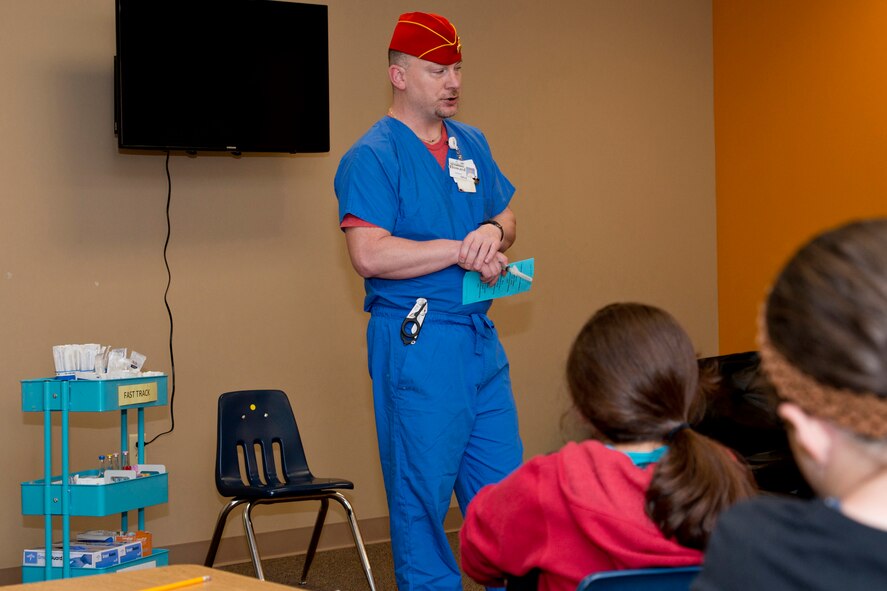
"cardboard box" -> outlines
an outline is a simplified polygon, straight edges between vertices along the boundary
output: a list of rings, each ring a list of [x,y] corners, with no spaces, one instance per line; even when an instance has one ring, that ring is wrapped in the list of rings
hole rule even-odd
[[[142,556],[149,556],[152,552],[152,533],[145,531],[139,530],[134,532],[120,533],[115,536],[114,541],[118,543],[127,543],[137,541],[141,542]]]
[[[119,544],[137,541],[141,541],[142,556],[145,557],[151,555],[152,549],[152,533],[145,531],[134,531],[127,532],[108,530],[91,530],[77,533],[74,539],[79,543],[86,544]]]
[[[72,541],[69,546],[69,563],[72,568],[82,568],[86,569],[107,568],[135,560],[142,557],[141,541],[137,541],[128,543],[94,544],[81,543]],[[45,548],[25,549],[23,553],[23,566],[45,566]],[[63,546],[61,542],[53,543],[52,556],[52,566],[62,568]]]

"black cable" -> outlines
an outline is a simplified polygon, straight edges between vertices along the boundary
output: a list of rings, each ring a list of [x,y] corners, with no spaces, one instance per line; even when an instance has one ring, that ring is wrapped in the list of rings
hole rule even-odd
[[[160,437],[173,431],[175,426],[174,413],[175,381],[175,368],[173,344],[173,315],[168,300],[168,294],[171,283],[171,273],[167,253],[171,232],[170,212],[171,194],[171,179],[169,167],[170,151],[166,151],[165,167],[168,184],[168,190],[166,206],[166,213],[167,233],[163,249],[163,257],[167,273],[167,283],[164,295],[164,303],[168,312],[169,322],[169,350],[171,366],[171,385],[169,401],[170,417],[170,427],[168,430],[158,434],[145,443],[145,447],[153,442]]]

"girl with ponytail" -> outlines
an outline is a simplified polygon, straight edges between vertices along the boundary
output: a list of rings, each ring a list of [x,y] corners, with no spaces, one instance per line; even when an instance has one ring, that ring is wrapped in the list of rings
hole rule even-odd
[[[567,380],[573,403],[592,431],[590,440],[568,444],[556,453],[532,459],[500,483],[483,488],[469,506],[460,535],[462,566],[467,574],[484,585],[501,585],[505,577],[539,572],[538,589],[573,591],[584,576],[596,571],[698,564],[718,514],[737,500],[755,495],[754,481],[745,465],[726,448],[689,427],[700,404],[699,372],[695,352],[689,337],[672,316],[656,307],[625,302],[602,308],[588,321],[574,342],[567,365]]]

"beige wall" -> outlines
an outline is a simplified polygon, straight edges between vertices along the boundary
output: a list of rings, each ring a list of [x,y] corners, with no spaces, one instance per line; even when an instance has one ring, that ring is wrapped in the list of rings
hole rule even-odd
[[[701,0],[672,1],[576,0],[549,4],[522,0],[450,1],[445,8],[462,33],[466,60],[462,120],[484,128],[500,164],[519,189],[512,206],[519,218],[519,237],[511,258],[536,257],[538,280],[531,293],[496,303],[492,312],[509,353],[527,455],[548,451],[563,443],[558,421],[567,404],[561,369],[571,340],[592,310],[612,300],[640,300],[667,307],[687,326],[701,352],[717,353],[714,170],[710,2]],[[315,473],[353,478],[357,486],[351,497],[362,520],[387,514],[376,452],[363,336],[362,285],[351,269],[337,222],[332,180],[340,154],[387,108],[385,49],[396,15],[409,10],[445,10],[434,2],[330,0],[332,150],[328,155],[267,157],[173,156],[169,301],[175,318],[176,430],[148,447],[148,459],[170,467],[170,504],[148,510],[148,523],[160,547],[206,541],[222,502],[213,486],[215,400],[222,391],[250,387],[279,387],[290,393]],[[166,181],[163,156],[119,154],[112,131],[113,2],[106,0],[0,3],[0,366],[0,447],[4,452],[0,513],[0,569],[18,566],[23,546],[41,543],[42,520],[20,515],[18,482],[38,477],[42,454],[40,416],[20,413],[19,379],[51,374],[51,345],[72,342],[96,342],[130,347],[148,354],[148,368],[169,371],[168,322],[163,302]],[[117,440],[114,416],[84,415],[74,419],[72,468],[89,468]],[[266,509],[257,527],[280,530],[310,525],[313,513]],[[166,409],[149,411],[148,436],[168,428]],[[75,520],[74,529],[116,524],[114,520]]]

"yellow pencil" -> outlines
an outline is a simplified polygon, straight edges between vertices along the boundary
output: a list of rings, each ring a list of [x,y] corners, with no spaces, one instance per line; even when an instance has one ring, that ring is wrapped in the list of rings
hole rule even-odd
[[[141,591],[169,591],[207,582],[211,580],[211,575],[205,575],[167,584],[165,584],[144,589]]]

